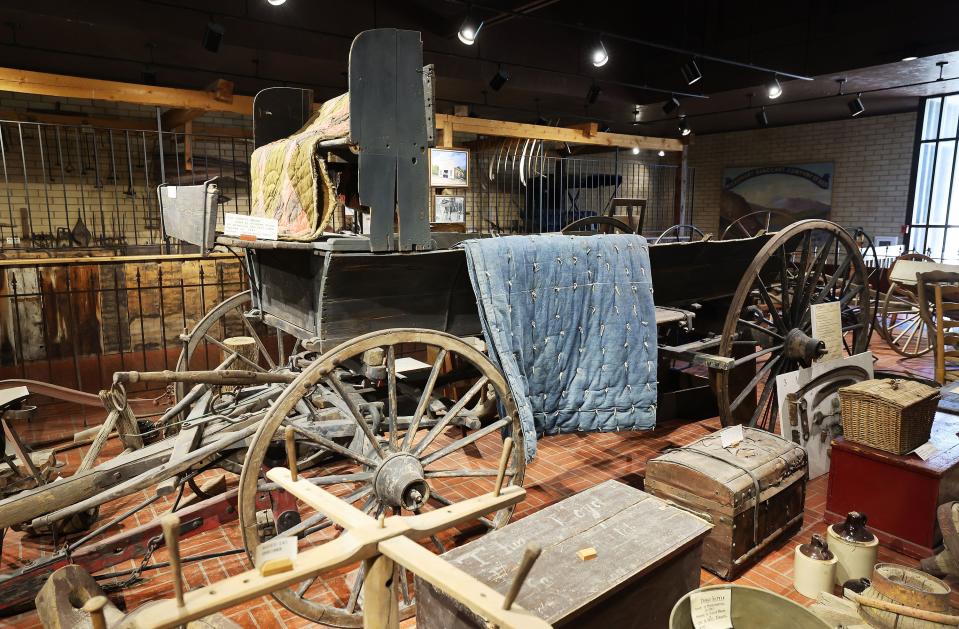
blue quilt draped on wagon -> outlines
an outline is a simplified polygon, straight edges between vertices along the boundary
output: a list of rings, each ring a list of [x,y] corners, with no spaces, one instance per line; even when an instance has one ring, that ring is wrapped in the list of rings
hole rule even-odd
[[[655,427],[657,391],[656,327],[647,240],[635,235],[566,236],[557,234],[469,240],[463,243],[490,357],[505,374],[519,410],[526,446],[527,461],[535,455],[537,436],[580,431],[646,430]]]

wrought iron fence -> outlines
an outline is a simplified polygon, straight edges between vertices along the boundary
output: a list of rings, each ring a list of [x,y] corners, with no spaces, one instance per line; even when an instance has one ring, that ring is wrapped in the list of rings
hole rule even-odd
[[[3,261],[0,278],[0,377],[40,380],[92,392],[108,387],[114,371],[174,369],[180,350],[180,333],[190,328],[214,306],[247,287],[240,263],[231,256],[200,257],[195,255],[166,256],[148,261],[119,258],[97,259],[33,261],[26,263]],[[242,334],[242,321],[224,321]]]

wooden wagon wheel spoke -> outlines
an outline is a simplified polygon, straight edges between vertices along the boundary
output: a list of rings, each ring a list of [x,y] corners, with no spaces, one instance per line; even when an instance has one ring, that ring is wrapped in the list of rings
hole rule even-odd
[[[436,492],[432,492],[430,497],[444,506],[449,506],[455,503]],[[485,517],[479,517],[475,519],[491,530],[492,529],[497,528],[494,523]]]
[[[749,327],[762,333],[767,334],[780,341],[785,341],[785,337],[773,329],[764,327],[745,319],[739,318],[738,323],[743,326]],[[763,320],[770,325],[774,325],[770,321],[763,319]]]
[[[501,429],[509,423],[509,418],[500,419],[479,430],[472,432],[467,436],[456,441],[447,446],[436,451],[421,460],[424,467],[461,449],[486,435]]]
[[[802,289],[800,293],[801,297],[793,305],[794,311],[792,314],[792,320],[795,321],[799,318],[802,310],[807,307],[812,298],[813,291],[818,281],[824,270],[829,251],[836,236],[830,233],[829,238],[822,248],[817,254],[811,271],[800,277],[800,280]],[[811,248],[813,244],[811,236],[803,239],[801,246]]]
[[[204,340],[215,345],[220,349],[228,353],[234,353],[236,352],[220,341],[212,337],[208,333],[203,335]],[[237,358],[246,364],[248,368],[252,368],[256,371],[262,372],[267,371],[248,358],[240,354],[236,354]]]
[[[376,467],[377,461],[351,449],[347,448],[316,432],[299,425],[293,424],[294,430],[308,439],[327,449],[352,459],[361,464],[371,467]]]
[[[750,393],[754,393],[756,388],[762,379],[782,358],[780,355],[767,361],[763,366],[730,404],[730,408],[734,410],[743,402]]]
[[[763,300],[766,304],[768,310],[772,316],[776,329],[783,333],[785,333],[788,329],[780,314],[779,310],[774,303],[765,284],[761,278],[757,276],[756,278],[758,289]]]
[[[484,390],[489,382],[488,378],[484,376],[479,379],[467,392],[460,400],[455,403],[413,449],[412,453],[417,456],[422,453],[449,424],[480,391]]]
[[[457,499],[493,489],[504,431],[512,434],[517,443],[507,467],[506,483],[522,484],[525,468],[525,454],[518,415],[504,378],[486,356],[468,343],[445,333],[422,330],[387,330],[360,336],[319,356],[279,395],[265,414],[250,445],[240,480],[239,507],[243,544],[251,557],[261,542],[257,514],[265,506],[254,498],[264,472],[275,464],[289,424],[298,440],[298,474],[303,480],[327,487],[355,502],[367,513],[430,510]],[[356,561],[313,583],[302,582],[274,592],[275,598],[288,609],[314,622],[343,627],[359,627],[362,623],[363,595],[350,586],[360,564]],[[340,529],[299,501],[271,494],[270,510],[301,546],[315,546],[336,537]],[[504,526],[513,509],[502,509],[466,531],[437,534],[428,548],[441,552],[466,537]],[[401,356],[416,357],[430,355],[432,367],[398,377],[396,368]],[[410,583],[404,598],[402,582],[397,597],[402,619],[414,613],[414,594]],[[472,408],[479,394],[493,405],[489,415],[477,416]]]
[[[387,348],[386,354],[388,397],[388,418],[389,446],[395,449],[397,446],[398,424],[397,395],[397,381],[396,366],[395,347],[391,345]]]
[[[447,355],[446,349],[439,352],[433,364],[428,378],[418,402],[412,419],[406,433],[402,446],[403,450],[409,451],[411,447],[413,439],[423,415],[432,396],[436,381]]]
[[[774,352],[778,352],[783,349],[784,344],[778,345],[762,349],[746,356],[736,359],[733,366],[737,366]]]
[[[251,338],[253,338],[259,353],[264,359],[271,369],[276,367],[276,364],[273,360],[255,329],[253,325],[249,322],[245,316],[242,316],[243,323]],[[277,330],[278,338],[281,333]]]
[[[335,374],[326,378],[326,381],[346,404],[349,409],[353,419],[356,423],[358,428],[362,431],[378,456],[383,459],[386,455],[379,441],[372,431],[371,427],[363,416],[354,399],[347,392],[343,383]]]

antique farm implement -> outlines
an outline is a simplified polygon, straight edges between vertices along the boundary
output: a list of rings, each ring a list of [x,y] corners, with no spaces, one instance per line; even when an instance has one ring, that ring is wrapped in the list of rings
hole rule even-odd
[[[54,554],[0,578],[0,611],[29,602],[48,570],[73,562],[95,572],[137,556],[148,558],[163,540],[155,523],[103,537],[135,513],[172,494],[182,537],[197,534],[238,517],[244,549],[252,559],[263,542],[297,536],[301,548],[341,543],[344,524],[328,512],[325,490],[360,512],[351,523],[386,517],[437,518],[449,508],[460,514],[425,532],[424,540],[439,552],[463,539],[505,525],[521,495],[526,462],[519,416],[507,380],[484,352],[480,318],[463,250],[451,247],[466,235],[429,233],[427,176],[432,127],[431,72],[423,67],[419,33],[382,29],[359,34],[351,49],[349,98],[330,101],[311,117],[311,92],[279,87],[260,92],[254,104],[254,137],[258,149],[297,135],[305,125],[322,130],[309,158],[321,174],[316,213],[329,209],[320,198],[333,197],[332,166],[357,173],[357,194],[369,211],[367,233],[315,233],[298,240],[216,235],[216,183],[160,188],[166,233],[207,250],[217,244],[243,254],[250,289],[222,302],[181,337],[183,349],[175,371],[117,373],[113,388],[102,396],[109,415],[76,474],[0,499],[0,527],[53,532],[57,541],[69,532],[66,522],[135,494],[141,497]],[[868,277],[857,243],[844,229],[826,221],[803,221],[776,232],[739,240],[674,241],[649,246],[658,333],[661,417],[720,415],[723,421],[773,429],[778,416],[775,376],[809,363],[823,351],[811,336],[810,305],[834,300],[841,305],[844,353],[865,351],[873,319]],[[371,598],[360,595],[372,566],[364,552],[346,555],[319,578],[323,560],[288,582],[279,579],[267,589],[288,609],[314,622],[359,627]],[[176,402],[143,430],[127,405],[123,383],[147,381],[174,385]],[[212,497],[198,485],[197,476],[214,468],[240,475],[236,488]],[[397,569],[394,592],[400,619],[415,612],[408,570]],[[100,447],[116,431],[127,447],[118,457],[96,464]],[[294,483],[275,470],[290,450],[301,479]],[[503,493],[474,509],[461,500],[501,488]],[[498,467],[504,433],[518,446]],[[187,507],[179,507],[187,486],[199,497]],[[170,621],[176,625],[187,617],[171,607]]]
[[[449,527],[521,502],[527,492],[520,486],[502,487],[513,444],[511,438],[506,438],[493,491],[432,512],[403,517],[399,516],[374,518],[299,476],[293,431],[287,431],[288,468],[272,468],[266,476],[298,501],[343,528],[343,534],[331,541],[285,558],[285,565],[267,570],[264,565],[196,590],[185,591],[178,548],[183,517],[169,513],[161,519],[164,539],[170,551],[175,598],[152,602],[123,616],[85,575],[68,572],[54,575],[38,597],[41,617],[47,627],[76,626],[88,618],[94,628],[125,628],[160,629],[177,627],[289,585],[316,580],[320,574],[352,561],[363,560],[362,592],[365,599],[364,628],[389,629],[399,626],[397,569],[408,570],[486,619],[490,626],[506,629],[547,628],[551,625],[515,604],[516,596],[539,555],[539,547],[529,545],[506,593],[499,593],[415,543],[416,539],[427,538]]]

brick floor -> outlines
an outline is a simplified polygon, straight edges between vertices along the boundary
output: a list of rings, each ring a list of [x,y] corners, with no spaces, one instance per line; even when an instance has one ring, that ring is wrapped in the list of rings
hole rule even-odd
[[[607,479],[616,479],[640,488],[647,460],[666,448],[685,444],[720,428],[716,418],[693,423],[669,422],[650,432],[638,433],[572,434],[545,438],[540,441],[537,459],[528,467],[525,485],[529,492],[527,500],[516,509],[516,519]],[[803,528],[796,536],[779,544],[757,565],[735,582],[773,590],[803,604],[812,603],[792,589],[792,555],[795,544],[808,540],[813,532],[825,533],[824,515],[827,481],[825,476],[809,482]],[[307,622],[291,613],[268,596],[229,610],[225,615],[245,627],[305,627]],[[33,558],[51,552],[49,540],[31,538],[15,532],[8,532],[0,559],[0,570],[9,571]],[[151,599],[173,596],[168,570],[151,571],[145,583],[110,596],[119,606],[131,609]],[[245,555],[234,555],[190,565],[184,572],[190,588],[199,587],[247,568]],[[236,522],[214,531],[183,541],[181,551],[184,555],[204,553],[243,547]],[[84,425],[79,415],[61,407],[51,407],[49,416],[23,427],[28,441],[79,429]],[[929,358],[901,360],[877,339],[873,344],[880,368],[930,376],[933,369]],[[0,620],[0,626],[40,627],[36,613],[32,611]],[[128,508],[148,494],[144,493],[106,506],[101,511],[101,518]],[[137,522],[143,523],[163,513],[170,506],[168,501],[159,501],[140,514]],[[882,548],[880,560],[915,565],[917,561]],[[67,471],[77,465],[84,450],[73,450],[65,458]],[[701,582],[705,585],[722,581],[703,570]],[[114,440],[104,453],[104,457],[117,455],[119,449]],[[166,561],[166,553],[161,548],[154,556],[154,561]],[[97,416],[88,414],[85,420],[92,425],[98,422]],[[110,569],[134,568],[132,561]],[[403,626],[412,627],[414,621],[407,621]]]

